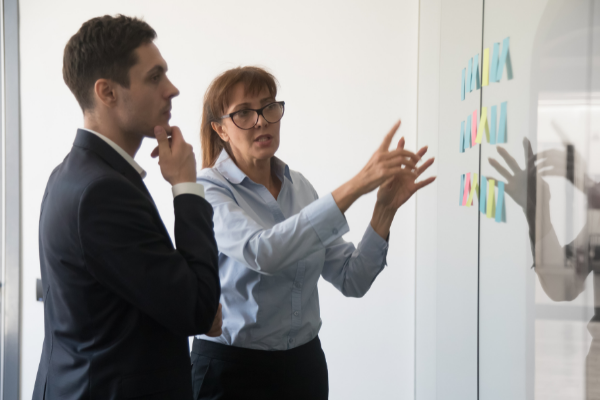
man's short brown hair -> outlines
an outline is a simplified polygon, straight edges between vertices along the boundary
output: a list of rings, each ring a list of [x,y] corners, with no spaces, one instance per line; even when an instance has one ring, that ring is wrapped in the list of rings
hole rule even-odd
[[[129,69],[138,62],[135,49],[144,44],[152,42],[156,37],[156,32],[145,22],[139,19],[121,15],[113,16],[106,15],[101,17],[93,18],[84,23],[76,34],[72,36],[65,47],[63,61],[63,79],[76,98],[83,111],[93,108],[94,104],[93,88],[96,81],[102,78],[111,80],[126,88],[130,86]]]

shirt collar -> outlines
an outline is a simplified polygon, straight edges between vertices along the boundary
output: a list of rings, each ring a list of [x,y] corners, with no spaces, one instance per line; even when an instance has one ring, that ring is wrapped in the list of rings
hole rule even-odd
[[[214,168],[222,174],[227,180],[233,184],[240,184],[245,178],[249,179],[245,173],[240,169],[230,157],[224,148],[220,154],[215,164]],[[276,176],[283,182],[284,177],[288,179],[293,184],[288,165],[278,158],[273,156],[273,165]]]
[[[104,141],[109,145],[130,164],[140,175],[143,180],[146,177],[147,173],[128,153],[124,151],[121,147],[111,140],[103,135],[90,129],[84,128],[80,128],[87,131],[97,136]]]

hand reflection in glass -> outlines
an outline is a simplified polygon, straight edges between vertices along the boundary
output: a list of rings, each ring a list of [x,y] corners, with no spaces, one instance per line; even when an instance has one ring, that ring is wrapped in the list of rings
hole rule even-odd
[[[524,211],[529,227],[535,270],[544,291],[553,301],[572,301],[584,291],[586,278],[593,271],[594,308],[596,313],[588,325],[588,329],[593,339],[586,360],[586,399],[600,399],[600,184],[594,182],[588,175],[584,158],[566,140],[559,128],[554,126],[563,140],[564,148],[547,150],[534,154],[529,140],[525,138],[523,142],[525,154],[526,166],[522,169],[513,157],[503,148],[498,145],[497,150],[508,166],[510,171],[505,168],[495,158],[489,157],[490,164],[506,180],[505,191]],[[588,196],[587,223],[576,238],[565,246],[561,245],[551,221],[550,212],[550,191],[548,183],[542,178],[549,176],[563,177]],[[574,212],[568,208],[565,212]]]

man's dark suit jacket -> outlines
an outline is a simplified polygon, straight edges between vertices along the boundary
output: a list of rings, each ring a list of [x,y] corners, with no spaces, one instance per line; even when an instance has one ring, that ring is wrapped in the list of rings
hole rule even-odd
[[[211,205],[201,197],[191,194],[181,194],[174,199],[176,250],[173,245],[153,201],[138,172],[106,142],[88,131],[78,130],[72,150],[51,175],[42,202],[39,235],[40,258],[44,297],[45,338],[32,400],[77,399],[149,399],[192,400],[191,372],[188,336],[208,332],[217,312],[220,294],[217,245],[214,238]]]

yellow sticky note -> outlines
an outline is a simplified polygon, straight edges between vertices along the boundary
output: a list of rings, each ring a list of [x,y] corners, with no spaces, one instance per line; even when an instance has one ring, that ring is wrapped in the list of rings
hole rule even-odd
[[[478,191],[478,180],[477,175],[475,172],[473,175],[473,182],[471,186],[471,190],[467,201],[467,207],[469,207],[472,205],[472,201],[476,192]]]
[[[486,107],[482,107],[481,112],[480,122],[479,122],[477,135],[475,143],[480,144],[481,144],[482,138],[483,133],[484,129],[488,132],[488,141],[489,143],[489,131],[488,131],[487,126],[487,109]]]
[[[487,49],[484,49],[482,67],[482,86],[488,86],[489,82],[489,48],[485,48]]]
[[[493,179],[489,179],[488,182],[487,206],[487,212],[486,214],[487,218],[491,218],[495,217],[495,180]]]

